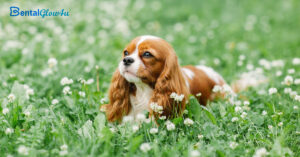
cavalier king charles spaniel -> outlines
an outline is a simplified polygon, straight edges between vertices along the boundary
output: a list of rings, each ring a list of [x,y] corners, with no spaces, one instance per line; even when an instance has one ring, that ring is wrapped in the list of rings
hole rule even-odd
[[[165,116],[171,118],[178,114],[180,115],[184,109],[189,95],[196,95],[201,92],[201,96],[196,96],[200,104],[206,105],[208,100],[214,99],[217,95],[212,91],[215,85],[223,86],[227,84],[222,77],[210,67],[202,66],[191,66],[191,65],[180,67],[175,51],[169,43],[158,37],[148,35],[136,37],[128,44],[123,51],[123,57],[113,75],[109,91],[109,104],[102,106],[106,112],[107,118],[110,122],[117,121],[121,121],[123,117],[128,115],[135,117],[140,113],[149,112],[149,115],[154,117]],[[173,93],[180,95],[182,99],[180,101],[176,100],[170,96]],[[158,108],[163,109],[160,112],[154,111],[150,104],[156,104]]]

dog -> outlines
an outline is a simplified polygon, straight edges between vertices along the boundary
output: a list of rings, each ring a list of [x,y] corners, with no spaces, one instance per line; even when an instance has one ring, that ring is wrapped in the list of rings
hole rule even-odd
[[[124,49],[122,55],[122,59],[113,75],[109,91],[109,104],[100,107],[105,110],[108,121],[112,122],[117,121],[122,121],[123,117],[128,115],[134,117],[141,113],[148,112],[150,116],[157,118],[161,116],[165,116],[168,118],[173,118],[177,115],[180,115],[184,109],[189,95],[194,95],[202,105],[206,105],[208,101],[213,100],[217,97],[225,95],[222,93],[218,95],[213,91],[215,86],[226,86],[231,93],[234,93],[224,80],[223,77],[211,68],[203,65],[193,66],[189,65],[180,68],[175,51],[169,43],[158,37],[149,35],[145,35],[134,38]],[[238,90],[238,85],[234,87]]]

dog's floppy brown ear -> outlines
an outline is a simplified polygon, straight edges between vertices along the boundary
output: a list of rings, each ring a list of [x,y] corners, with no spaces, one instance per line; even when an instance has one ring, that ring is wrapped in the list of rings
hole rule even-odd
[[[112,122],[115,121],[121,121],[123,116],[128,114],[131,108],[130,99],[129,101],[130,83],[123,77],[122,77],[118,69],[117,69],[114,74],[112,78],[110,87],[109,92],[109,104],[105,105],[106,116],[107,116],[108,121]]]
[[[173,118],[176,115],[181,114],[185,107],[186,101],[186,99],[188,95],[188,91],[187,86],[184,79],[183,74],[177,60],[177,57],[173,49],[170,48],[167,56],[165,62],[164,68],[156,82],[154,91],[150,103],[154,102],[163,107],[163,113],[158,116],[164,115],[169,118]],[[175,102],[170,96],[172,92],[174,92],[180,95],[180,94],[184,94],[184,99],[180,102]],[[157,115],[156,113],[151,112],[155,115]]]

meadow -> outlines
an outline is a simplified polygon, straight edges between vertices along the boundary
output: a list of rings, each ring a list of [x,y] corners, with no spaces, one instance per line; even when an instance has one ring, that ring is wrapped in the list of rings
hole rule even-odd
[[[300,9],[300,0],[243,0],[213,0],[209,1],[199,0],[168,0],[164,1],[126,0],[99,1],[95,0],[64,0],[42,1],[38,0],[22,1],[0,0],[0,156],[10,157],[15,156],[185,156],[253,156],[257,157],[268,156],[300,156]],[[202,64],[213,67],[230,84],[246,73],[257,72],[267,78],[268,82],[241,92],[233,102],[223,100],[211,101],[207,107],[201,106],[191,97],[186,111],[183,116],[170,120],[160,120],[160,127],[142,117],[140,123],[129,121],[120,124],[108,123],[104,113],[99,110],[100,106],[109,102],[107,92],[111,77],[120,60],[123,49],[134,37],[146,34],[156,35],[166,40],[174,47],[181,65],[198,65]],[[70,17],[9,17],[10,6],[18,6],[24,9],[45,8],[70,10]]]

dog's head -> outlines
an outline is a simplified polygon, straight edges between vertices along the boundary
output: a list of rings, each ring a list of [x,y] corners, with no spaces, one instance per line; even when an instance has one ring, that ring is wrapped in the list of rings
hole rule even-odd
[[[168,117],[172,117],[176,113],[180,113],[183,108],[184,108],[186,99],[179,103],[174,101],[170,98],[170,94],[174,92],[178,94],[183,94],[186,98],[188,92],[175,52],[171,45],[164,40],[158,37],[146,35],[147,36],[141,36],[134,39],[126,46],[122,53],[122,59],[113,77],[110,89],[110,104],[107,110],[108,118],[110,121],[118,120],[124,115],[128,114],[130,107],[129,95],[131,91],[130,85],[134,85],[137,83],[144,83],[149,85],[153,90],[153,94],[149,103],[154,102],[164,107],[162,115],[166,115]],[[115,111],[117,110],[121,110],[123,112]]]
[[[156,82],[158,78],[164,70],[170,70],[171,67],[166,67],[165,65],[166,63],[175,65],[177,61],[174,51],[170,45],[165,41],[157,37],[153,36],[142,36],[134,39],[126,46],[122,53],[123,57],[119,64],[119,71],[122,76],[129,82],[134,83],[143,82],[148,84],[152,84]]]

